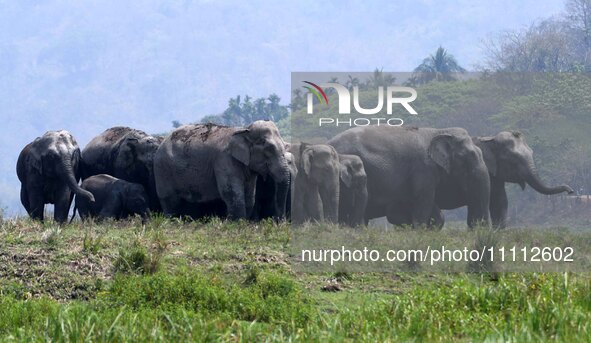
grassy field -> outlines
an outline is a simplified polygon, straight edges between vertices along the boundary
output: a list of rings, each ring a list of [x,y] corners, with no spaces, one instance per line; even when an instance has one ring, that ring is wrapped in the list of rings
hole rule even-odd
[[[498,340],[527,341],[551,340],[566,341],[591,341],[591,275],[567,273],[491,274],[372,273],[296,273],[289,261],[290,232],[285,224],[210,221],[206,222],[182,222],[156,218],[143,227],[139,222],[75,223],[60,228],[52,223],[41,224],[24,219],[2,221],[0,228],[0,341],[123,341],[127,340],[168,341],[358,341],[469,341]]]

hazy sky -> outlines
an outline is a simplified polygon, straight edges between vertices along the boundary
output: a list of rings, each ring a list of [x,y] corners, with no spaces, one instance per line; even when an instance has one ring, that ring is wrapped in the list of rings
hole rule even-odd
[[[441,44],[467,69],[483,60],[481,41],[491,34],[522,28],[537,20],[558,14],[563,10],[563,1],[508,0],[490,1],[294,1],[288,4],[278,1],[119,1],[0,0],[0,122],[5,132],[0,138],[0,206],[8,208],[10,213],[23,212],[18,199],[19,184],[15,172],[16,160],[22,146],[48,130],[66,129],[72,132],[82,148],[93,136],[114,125],[127,125],[153,133],[168,131],[174,118],[183,122],[197,121],[203,115],[222,112],[229,98],[242,93],[259,97],[275,92],[286,102],[290,91],[290,72],[298,71],[371,71],[377,67],[387,71],[410,71]]]

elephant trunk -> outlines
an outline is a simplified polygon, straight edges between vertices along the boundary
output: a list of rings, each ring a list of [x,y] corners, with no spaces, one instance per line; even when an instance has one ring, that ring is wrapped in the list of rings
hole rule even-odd
[[[71,155],[67,155],[62,158],[59,165],[61,170],[60,174],[62,178],[67,184],[70,189],[78,196],[85,197],[88,201],[93,202],[95,201],[93,194],[88,191],[83,189],[79,186],[74,173],[71,160]]]
[[[277,166],[277,167],[271,169],[271,176],[275,184],[275,207],[276,219],[280,220],[285,218],[287,198],[290,186],[290,171],[287,163],[284,158],[283,158]]]
[[[572,193],[573,189],[566,185],[562,185],[554,187],[549,187],[542,182],[535,168],[536,167],[530,167],[527,175],[524,180],[535,190],[540,193],[546,195],[551,195],[558,194],[563,192]]]

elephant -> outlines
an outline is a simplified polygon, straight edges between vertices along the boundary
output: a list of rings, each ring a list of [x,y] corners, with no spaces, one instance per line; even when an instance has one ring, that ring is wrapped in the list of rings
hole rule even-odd
[[[279,218],[284,218],[286,199],[288,193],[290,172],[285,155],[285,144],[273,122],[260,120],[253,123],[245,128],[229,127],[212,124],[184,125],[172,132],[161,144],[154,157],[154,169],[157,192],[165,215],[172,216],[190,215],[194,211],[190,207],[199,207],[203,204],[209,204],[223,201],[228,218],[233,219],[250,218],[255,200],[255,189],[257,176],[270,177],[276,184],[276,213]]]
[[[444,129],[384,126],[375,125],[351,128],[337,135],[328,141],[340,154],[352,154],[361,157],[367,176],[368,200],[365,213],[366,225],[369,219],[386,216],[389,222],[395,225],[410,225],[414,228],[441,226],[442,219],[441,212],[435,201],[438,188],[443,184],[452,183],[457,186],[452,192],[467,198],[468,212],[467,222],[469,227],[480,225],[490,226],[489,202],[490,196],[490,180],[481,150],[475,145],[465,129],[459,128],[448,128]]]
[[[142,131],[126,127],[113,127],[105,131],[91,140],[82,151],[82,180],[91,176],[101,174],[107,174],[131,182],[138,183],[144,186],[148,192],[151,211],[157,212],[161,210],[156,190],[153,171],[153,157],[163,139],[162,137],[153,137]]]
[[[367,190],[367,176],[361,158],[355,155],[339,154],[340,174],[340,180],[339,219],[339,223],[353,227],[364,225],[365,221],[364,216],[366,208],[368,195]]]
[[[300,224],[308,220],[325,221],[337,223],[338,221],[340,178],[339,174],[340,168],[338,154],[332,146],[324,144],[315,144],[302,143],[290,145],[289,149],[293,155],[298,171],[293,192],[292,211],[292,222],[296,224]]]
[[[562,185],[550,187],[543,183],[539,176],[534,162],[532,149],[527,145],[524,135],[518,131],[503,131],[494,136],[486,137],[473,137],[473,141],[481,150],[490,176],[491,184],[490,212],[493,225],[499,228],[505,228],[507,224],[507,217],[508,201],[505,189],[506,182],[519,184],[523,190],[528,185],[541,194],[548,195],[558,194],[564,192],[572,194],[574,190],[567,185]]]
[[[78,184],[79,178],[80,150],[75,138],[67,131],[49,131],[24,147],[18,158],[16,171],[21,184],[21,202],[32,219],[44,221],[44,205],[48,203],[55,205],[54,212],[54,220],[59,223],[65,223],[74,194],[91,202],[95,201],[94,196],[89,192],[81,188]]]
[[[554,187],[548,187],[541,180],[537,173],[532,150],[525,141],[524,135],[518,131],[503,131],[494,136],[472,137],[473,142],[481,149],[491,182],[490,203],[490,213],[492,224],[495,228],[505,228],[507,224],[507,217],[508,201],[505,189],[505,183],[518,183],[524,190],[527,184],[540,193],[547,195],[557,194],[562,192],[573,193],[572,188],[567,185],[562,185]],[[453,191],[458,186],[453,183],[449,183],[440,186],[437,192],[436,201],[439,207],[443,209],[454,209],[466,205],[467,201],[462,195]]]
[[[141,216],[144,222],[150,214],[149,201],[149,197],[145,188],[141,184],[129,182],[106,174],[98,174],[90,177],[83,181],[81,187],[94,195],[95,201],[90,203],[87,198],[76,196],[75,201],[75,212],[76,208],[82,220],[92,217],[102,219],[108,218],[123,219],[137,214]]]
[[[278,219],[275,206],[276,202],[276,193],[275,182],[270,178],[265,178],[261,176],[258,176],[256,186],[255,203],[252,218],[254,220],[261,220],[269,218],[273,218]],[[287,195],[285,209],[286,207],[286,212],[285,216],[288,221],[291,217],[291,188],[298,172],[293,155],[289,152],[285,152],[285,156],[290,172],[290,188]]]

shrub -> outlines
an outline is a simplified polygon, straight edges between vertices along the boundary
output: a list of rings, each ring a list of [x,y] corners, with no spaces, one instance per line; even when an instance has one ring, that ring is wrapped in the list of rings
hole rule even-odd
[[[137,239],[128,247],[120,249],[117,257],[114,262],[114,269],[116,273],[154,274],[159,270],[161,263],[161,259],[164,251],[158,248],[154,251],[150,251],[143,245],[139,239]]]
[[[87,230],[85,233],[83,240],[83,246],[82,248],[83,252],[93,254],[97,254],[100,250],[102,247],[102,238],[99,236],[94,236]]]

